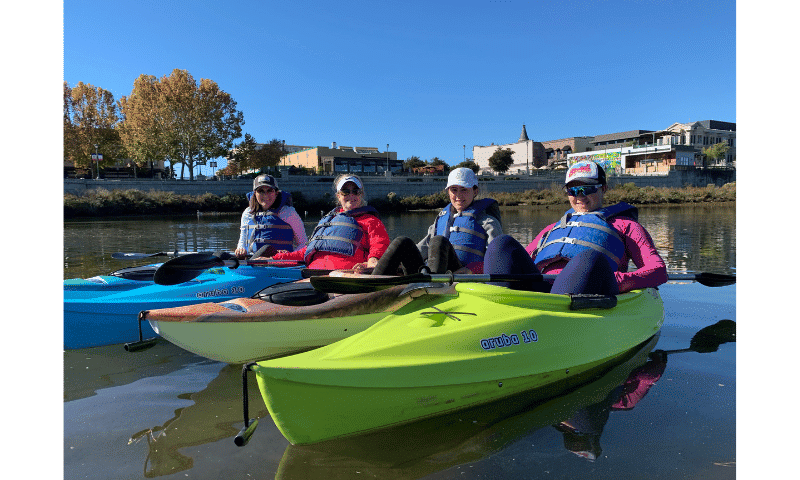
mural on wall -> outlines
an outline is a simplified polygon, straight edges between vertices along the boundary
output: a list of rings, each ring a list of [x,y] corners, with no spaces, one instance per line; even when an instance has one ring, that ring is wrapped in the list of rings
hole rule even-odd
[[[588,152],[585,154],[572,156],[568,158],[568,167],[580,161],[592,161],[598,163],[605,171],[607,175],[618,175],[622,174],[621,151],[614,151],[612,152]]]

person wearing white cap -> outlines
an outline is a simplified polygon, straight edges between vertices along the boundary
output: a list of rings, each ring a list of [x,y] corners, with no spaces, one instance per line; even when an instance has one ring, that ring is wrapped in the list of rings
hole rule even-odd
[[[373,274],[394,274],[401,264],[407,273],[414,273],[427,264],[427,268],[433,273],[442,273],[449,271],[456,273],[483,273],[484,255],[488,244],[496,237],[503,234],[499,206],[495,199],[488,198],[475,200],[479,192],[478,181],[474,172],[468,168],[456,168],[450,172],[446,188],[450,203],[441,210],[424,238],[415,245],[411,239],[402,236],[394,239],[386,253],[375,268]]]
[[[312,233],[306,247],[293,252],[281,253],[271,258],[278,260],[303,260],[309,268],[320,269],[353,269],[358,272],[375,266],[386,250],[390,242],[386,229],[379,217],[376,208],[366,205],[364,198],[364,188],[362,180],[356,175],[344,174],[337,177],[333,183],[339,205],[322,218]]]
[[[291,195],[287,192],[280,191],[274,176],[264,174],[254,178],[253,190],[249,195],[249,205],[242,215],[240,225],[240,235],[237,247],[234,252],[237,258],[243,258],[248,255],[252,255],[261,250],[259,256],[270,256],[281,251],[293,251],[306,245],[307,237],[303,223],[293,206]]]
[[[525,249],[516,240],[507,235],[499,237],[487,248],[485,273],[533,273],[556,274],[556,280],[551,284],[544,282],[506,282],[497,284],[511,288],[563,294],[591,294],[614,295],[636,289],[659,286],[667,281],[666,267],[646,229],[637,222],[638,209],[624,202],[603,208],[603,197],[608,188],[604,169],[595,162],[578,162],[570,167],[566,174],[564,189],[571,207],[559,221],[544,228]],[[629,262],[636,264],[636,270],[628,272]]]

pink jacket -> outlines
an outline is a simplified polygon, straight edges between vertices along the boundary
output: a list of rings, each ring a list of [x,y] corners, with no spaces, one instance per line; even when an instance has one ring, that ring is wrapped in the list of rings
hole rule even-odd
[[[644,227],[635,221],[624,217],[616,217],[611,220],[612,226],[620,233],[625,245],[625,253],[615,273],[620,293],[636,289],[658,286],[668,281],[666,265],[656,249],[651,237]],[[564,260],[554,262],[546,266],[542,274],[558,274],[568,262]],[[557,223],[553,223],[541,231],[533,241],[526,248],[527,253],[532,256],[540,239]],[[629,261],[633,261],[637,268],[634,272],[628,272]]]

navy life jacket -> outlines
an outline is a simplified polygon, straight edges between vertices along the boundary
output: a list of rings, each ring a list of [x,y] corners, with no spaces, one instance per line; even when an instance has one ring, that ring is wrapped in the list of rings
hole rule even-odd
[[[292,205],[292,199],[290,194],[286,192],[280,191],[278,196],[270,209],[265,211],[261,211],[254,214],[250,220],[249,227],[252,232],[249,247],[251,253],[253,253],[268,244],[278,250],[282,250],[291,251],[293,246],[294,232],[290,224],[279,217],[278,213],[283,207]]]
[[[435,222],[436,235],[441,235],[448,238],[453,247],[463,267],[475,262],[483,263],[487,245],[488,235],[482,226],[477,220],[477,216],[491,207],[497,208],[496,200],[488,198],[473,201],[470,206],[461,212],[455,212],[450,203],[441,210]]]
[[[558,223],[545,235],[540,240],[535,251],[534,262],[540,270],[545,266],[555,261],[563,259],[570,259],[586,249],[592,249],[601,252],[609,262],[613,270],[617,271],[625,253],[625,245],[618,231],[611,225],[610,220],[617,216],[626,216],[636,220],[638,216],[638,209],[624,202],[591,212],[579,213],[570,208]]]
[[[323,252],[336,253],[348,256],[353,256],[359,248],[366,250],[362,244],[364,231],[354,218],[361,215],[370,214],[378,216],[377,210],[371,206],[364,206],[345,212],[337,212],[339,206],[323,217],[313,231],[307,245],[304,260],[306,264],[310,264],[312,258],[316,252]]]

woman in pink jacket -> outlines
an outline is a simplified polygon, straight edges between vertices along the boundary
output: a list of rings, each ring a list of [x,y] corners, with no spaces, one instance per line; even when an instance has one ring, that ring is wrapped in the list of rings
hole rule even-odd
[[[612,295],[646,287],[656,287],[667,281],[666,265],[658,253],[648,232],[637,221],[638,213],[635,207],[624,203],[603,208],[603,197],[608,187],[604,170],[594,162],[579,162],[568,169],[565,181],[565,187],[571,207],[557,223],[546,226],[526,249],[508,235],[499,236],[488,246],[485,258],[484,273],[540,273],[558,275],[552,285],[546,282],[505,282],[496,284],[515,289],[565,294],[595,294]],[[628,265],[631,260],[636,267],[635,271],[628,271]]]

